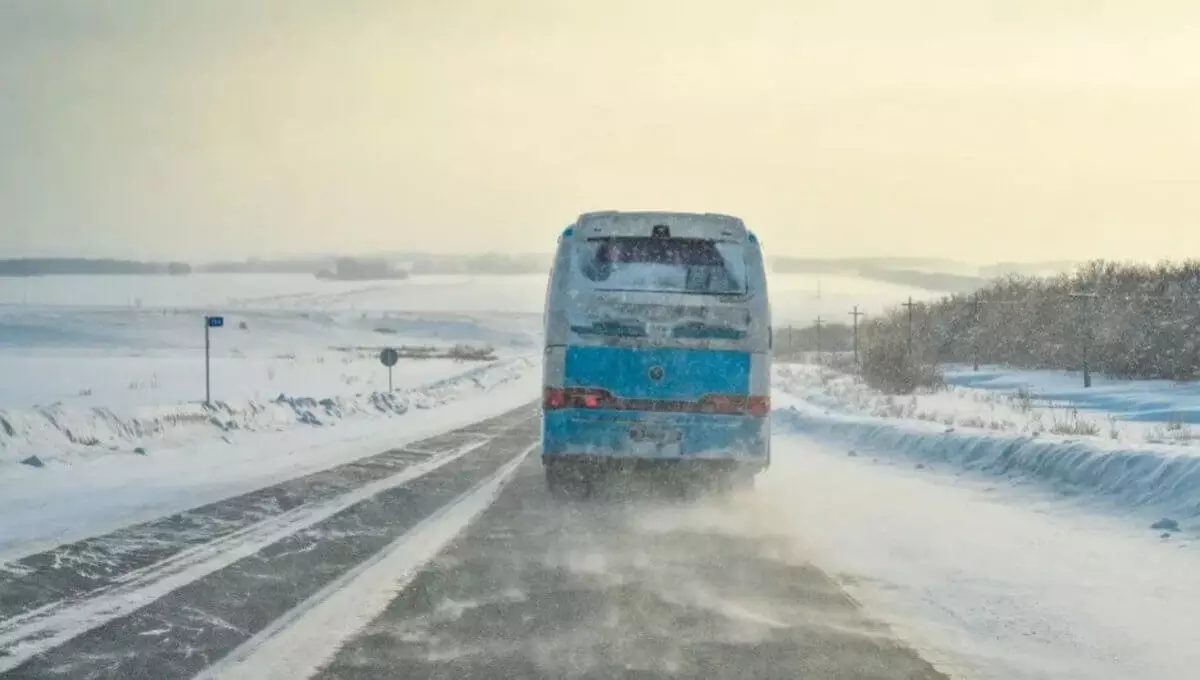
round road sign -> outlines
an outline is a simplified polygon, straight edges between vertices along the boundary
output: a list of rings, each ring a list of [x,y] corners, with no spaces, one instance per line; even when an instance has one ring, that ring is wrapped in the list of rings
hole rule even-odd
[[[380,360],[383,365],[390,368],[397,364],[399,357],[398,352],[392,348],[385,348],[380,354]]]

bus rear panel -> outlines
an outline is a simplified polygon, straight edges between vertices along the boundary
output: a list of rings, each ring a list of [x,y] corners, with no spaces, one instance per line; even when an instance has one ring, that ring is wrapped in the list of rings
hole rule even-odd
[[[585,217],[563,234],[547,297],[543,408],[543,456],[549,484],[564,469],[580,474],[604,468],[677,467],[701,468],[726,476],[748,479],[769,465],[769,324],[762,259],[756,242],[734,218],[664,213],[606,213],[599,228]]]

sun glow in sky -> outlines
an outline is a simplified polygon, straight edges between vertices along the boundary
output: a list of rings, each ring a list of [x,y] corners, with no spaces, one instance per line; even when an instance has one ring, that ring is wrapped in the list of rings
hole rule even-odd
[[[559,229],[582,211],[604,209],[708,210],[742,215],[774,254],[809,256],[946,256],[970,261],[1186,257],[1200,251],[1200,20],[1200,4],[1174,0],[821,0],[700,1],[569,0],[208,0],[204,2],[7,0],[0,13],[0,252],[202,258],[325,251],[428,250],[451,252],[549,250]]]

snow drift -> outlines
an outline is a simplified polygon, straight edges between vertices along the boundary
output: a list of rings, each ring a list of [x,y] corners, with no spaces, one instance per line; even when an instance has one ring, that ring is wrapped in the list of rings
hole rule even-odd
[[[832,439],[882,455],[907,457],[919,463],[940,463],[992,477],[1032,480],[1067,495],[1089,494],[1110,499],[1129,507],[1150,507],[1188,518],[1200,517],[1200,457],[1164,446],[1105,448],[1097,442],[1046,436],[1013,436],[982,431],[974,432],[929,423],[827,414],[814,409],[794,407],[776,410],[773,415],[779,427],[823,439]]]
[[[389,393],[377,392],[321,398],[280,394],[271,400],[215,401],[208,405],[196,402],[133,408],[121,413],[111,408],[58,405],[28,409],[0,410],[0,466],[11,465],[35,456],[43,463],[67,461],[97,453],[123,452],[145,454],[155,446],[168,446],[191,441],[205,433],[226,438],[238,431],[280,430],[300,425],[319,427],[357,416],[400,416],[414,409],[427,409],[456,399],[469,392],[483,392],[526,375],[534,363],[530,358],[520,357],[490,363],[418,388]]]

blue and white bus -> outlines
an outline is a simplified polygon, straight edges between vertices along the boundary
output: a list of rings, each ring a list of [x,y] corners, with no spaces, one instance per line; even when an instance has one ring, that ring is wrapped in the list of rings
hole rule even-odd
[[[614,468],[684,468],[706,472],[724,488],[746,484],[769,465],[771,330],[764,261],[758,241],[739,218],[724,215],[657,212],[601,212],[584,214],[561,234],[550,278],[545,311],[545,330],[542,458],[549,490],[556,495],[588,493],[595,473]]]

